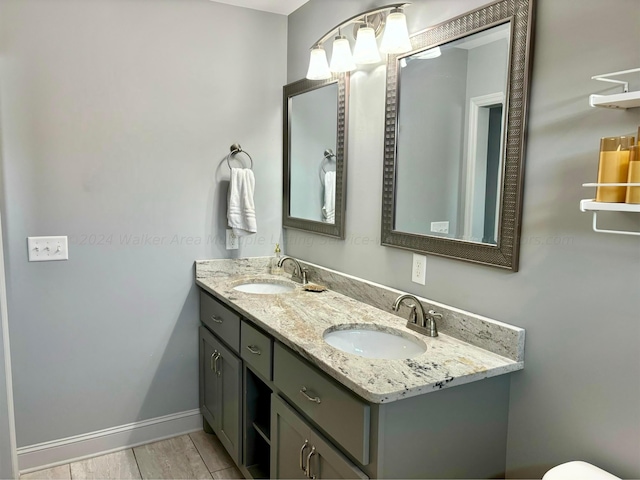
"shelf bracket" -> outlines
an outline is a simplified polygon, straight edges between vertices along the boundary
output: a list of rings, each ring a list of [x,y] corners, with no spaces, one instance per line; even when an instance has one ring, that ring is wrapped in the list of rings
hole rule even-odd
[[[592,226],[594,232],[603,233],[636,236],[640,236],[640,232],[619,231],[617,230],[599,229],[597,226],[597,211],[593,211],[593,219]]]
[[[636,68],[627,70],[596,75],[590,79],[622,85],[623,89],[623,93],[603,95],[593,94],[589,96],[589,105],[592,107],[600,107],[620,109],[624,109],[640,107],[640,91],[635,91],[629,92],[629,82],[627,81],[609,78],[637,72],[640,72],[640,68]]]
[[[623,85],[623,93],[629,93],[629,82],[608,78],[623,75],[640,71],[640,68],[636,68],[634,69],[602,74],[591,77],[594,80],[598,80],[600,81],[614,83]]]
[[[632,204],[604,204],[602,210],[597,210],[593,208],[594,201],[591,199],[585,199],[580,201],[580,210],[583,212],[589,212],[593,213],[592,227],[594,232],[616,234],[621,235],[640,236],[640,232],[636,232],[619,230],[599,229],[597,225],[597,215],[598,211],[639,212],[640,210],[634,208],[639,206]],[[600,184],[583,184],[583,186],[594,186]],[[637,185],[635,184],[622,184],[625,185]],[[633,208],[632,210],[626,210],[629,208]],[[610,186],[614,184],[606,184]]]

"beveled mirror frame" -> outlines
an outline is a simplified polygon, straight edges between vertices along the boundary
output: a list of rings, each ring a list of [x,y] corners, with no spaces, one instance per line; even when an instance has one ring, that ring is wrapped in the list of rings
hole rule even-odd
[[[293,229],[301,230],[323,235],[345,239],[346,182],[347,167],[348,105],[350,77],[349,73],[333,75],[333,77],[326,80],[311,80],[303,79],[284,86],[283,93],[283,227]],[[336,163],[335,216],[335,222],[332,224],[299,218],[290,216],[290,179],[291,163],[290,155],[291,149],[290,126],[291,118],[290,113],[291,99],[296,96],[322,87],[336,82],[338,86],[337,110]]]
[[[534,10],[534,0],[499,0],[413,35],[411,39],[413,51],[405,54],[388,56],[387,69],[385,112],[385,138],[382,215],[382,245],[389,246],[504,268],[514,271],[518,270],[524,174],[524,159],[533,38]],[[500,218],[496,245],[401,232],[394,230],[396,164],[399,75],[399,60],[416,52],[444,44],[497,25],[510,23],[510,43],[506,102],[506,130],[503,134],[505,148],[501,153],[503,162]]]

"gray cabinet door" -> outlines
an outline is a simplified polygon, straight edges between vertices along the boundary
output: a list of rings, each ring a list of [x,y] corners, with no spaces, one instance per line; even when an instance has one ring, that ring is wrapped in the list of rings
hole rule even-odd
[[[273,393],[271,404],[271,447],[270,478],[275,479],[295,479],[304,478],[306,459],[311,449],[309,442],[311,432],[309,426],[284,403],[277,395]]]
[[[312,478],[323,479],[365,479],[369,478],[332,445],[316,432],[312,431],[310,440],[313,448],[315,448],[316,454],[311,457],[310,472]]]
[[[236,463],[241,464],[241,419],[240,415],[242,400],[242,393],[241,389],[242,381],[242,361],[227,348],[220,344],[220,349],[221,355],[218,362],[219,373],[220,401],[220,430],[218,433],[218,437]]]
[[[200,327],[200,400],[201,412],[233,459],[240,465],[241,434],[241,419],[240,415],[242,365],[241,360],[204,327]]]
[[[219,417],[219,399],[220,395],[218,378],[215,367],[216,358],[219,353],[217,347],[219,343],[211,333],[205,327],[200,327],[200,345],[199,349],[200,353],[200,408],[204,418],[214,430],[218,430],[220,422]]]
[[[278,479],[302,478],[306,477],[305,470],[310,474],[308,478],[317,479],[367,479],[368,477],[313,428],[278,396],[273,393],[272,400],[271,478]]]

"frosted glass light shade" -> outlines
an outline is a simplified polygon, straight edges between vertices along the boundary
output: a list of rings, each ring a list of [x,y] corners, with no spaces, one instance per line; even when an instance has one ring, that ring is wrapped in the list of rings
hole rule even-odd
[[[381,58],[379,53],[375,36],[375,32],[373,28],[368,26],[360,27],[357,32],[356,41],[353,54],[353,60],[358,64],[371,64],[380,62]]]
[[[401,9],[393,9],[386,19],[386,24],[382,41],[380,51],[386,54],[395,54],[406,53],[412,49],[411,42],[409,38],[408,30],[405,16]]]
[[[356,66],[353,59],[349,43],[346,37],[340,35],[335,37],[333,44],[333,49],[332,56],[329,68],[331,72],[339,73],[356,70]]]
[[[309,66],[306,78],[310,80],[320,80],[329,79],[331,76],[327,59],[326,53],[323,47],[319,45],[312,48],[310,54]]]

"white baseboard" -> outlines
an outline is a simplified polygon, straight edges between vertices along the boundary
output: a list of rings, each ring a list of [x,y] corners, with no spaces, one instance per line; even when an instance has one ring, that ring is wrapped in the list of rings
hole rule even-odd
[[[17,449],[19,469],[21,474],[55,466],[141,445],[187,433],[202,430],[202,416],[198,409],[178,413],[75,436],[53,441],[46,442]]]

